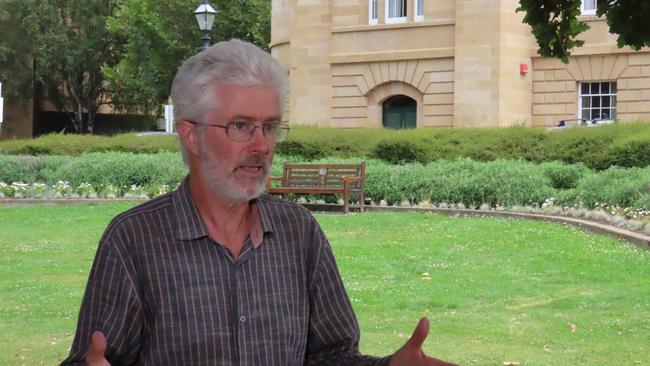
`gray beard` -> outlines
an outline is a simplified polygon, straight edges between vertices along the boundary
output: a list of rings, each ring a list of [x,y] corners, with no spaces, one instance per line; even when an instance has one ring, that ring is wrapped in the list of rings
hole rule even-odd
[[[252,179],[248,182],[253,188],[243,188],[239,187],[239,181],[230,170],[232,170],[223,164],[217,156],[213,156],[204,146],[203,140],[200,146],[200,162],[201,174],[204,180],[215,194],[224,198],[232,203],[240,203],[247,202],[260,196],[264,190],[265,186],[266,175],[260,179]],[[246,162],[259,164],[264,166],[266,173],[270,168],[263,157],[259,156],[253,157],[236,162],[235,166]],[[224,176],[218,176],[214,173],[219,170],[229,172]]]

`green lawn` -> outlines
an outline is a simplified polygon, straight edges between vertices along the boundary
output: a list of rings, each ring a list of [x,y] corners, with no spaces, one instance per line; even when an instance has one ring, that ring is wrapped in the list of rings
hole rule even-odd
[[[522,365],[648,365],[650,358],[650,252],[609,238],[590,235],[574,228],[543,222],[503,219],[451,217],[425,214],[374,213],[342,215],[319,215],[318,219],[331,241],[345,282],[362,327],[362,351],[375,354],[388,354],[402,344],[421,315],[430,316],[432,333],[424,347],[429,354],[467,365],[501,365],[506,361],[518,362]],[[134,204],[119,203],[95,205],[51,205],[0,207],[0,365],[52,365],[64,357],[71,343],[79,304],[97,241],[111,217]]]

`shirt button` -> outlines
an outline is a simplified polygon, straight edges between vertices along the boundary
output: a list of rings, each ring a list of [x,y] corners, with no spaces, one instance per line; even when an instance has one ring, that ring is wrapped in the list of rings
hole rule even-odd
[[[244,324],[246,321],[246,317],[243,315],[241,315],[239,319],[241,324]]]

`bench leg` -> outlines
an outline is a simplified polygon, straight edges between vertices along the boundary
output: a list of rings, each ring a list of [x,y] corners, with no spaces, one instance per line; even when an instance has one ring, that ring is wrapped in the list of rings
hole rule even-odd
[[[343,194],[344,208],[344,213],[346,213],[346,215],[349,211],[349,193],[347,187],[344,190]]]
[[[360,212],[364,212],[365,200],[364,194],[362,191],[359,195],[360,208]]]

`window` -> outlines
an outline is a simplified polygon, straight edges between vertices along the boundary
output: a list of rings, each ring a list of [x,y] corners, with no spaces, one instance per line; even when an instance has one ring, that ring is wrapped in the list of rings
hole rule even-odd
[[[424,18],[424,10],[423,8],[424,4],[424,0],[414,0],[415,5],[415,9],[414,20],[417,21],[422,21]]]
[[[382,106],[382,123],[385,128],[394,129],[417,128],[417,102],[413,99],[404,95],[397,95],[392,97],[391,97],[384,102]]]
[[[579,111],[579,117],[590,121],[598,119],[608,120],[612,120],[616,119],[616,82],[586,82],[580,84]]]
[[[585,15],[589,15],[596,14],[596,4],[597,0],[582,0],[581,9],[581,14]]]
[[[399,23],[406,22],[407,18],[407,0],[385,0],[385,10],[386,18],[385,22],[388,24],[393,23]]]
[[[378,22],[378,15],[377,10],[378,4],[378,0],[369,0],[369,24],[377,24]]]

